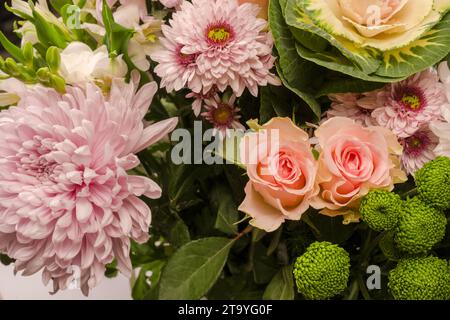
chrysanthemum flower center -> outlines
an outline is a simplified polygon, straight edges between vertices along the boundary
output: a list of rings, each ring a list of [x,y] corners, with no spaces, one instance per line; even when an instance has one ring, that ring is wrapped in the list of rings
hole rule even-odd
[[[216,46],[222,46],[228,43],[234,36],[234,32],[230,25],[226,23],[222,22],[218,23],[209,25],[206,31],[206,33],[207,39],[209,44]]]
[[[411,111],[417,111],[421,110],[424,106],[425,104],[425,100],[422,92],[419,88],[413,87],[409,87],[411,88],[404,88],[400,93],[398,96],[398,100],[404,109]]]
[[[408,155],[420,155],[420,154],[427,146],[430,142],[430,141],[429,137],[425,134],[419,132],[414,135],[410,137],[405,139],[403,144],[404,146],[404,152]]]
[[[213,112],[213,119],[216,124],[221,125],[228,125],[234,118],[234,114],[233,110],[229,105],[225,104],[220,104]]]

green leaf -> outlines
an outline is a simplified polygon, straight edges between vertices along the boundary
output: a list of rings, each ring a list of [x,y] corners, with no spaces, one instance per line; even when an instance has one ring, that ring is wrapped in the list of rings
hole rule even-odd
[[[294,93],[300,98],[304,101],[306,102],[309,107],[313,112],[316,118],[316,119],[320,119],[321,115],[321,108],[320,104],[316,101],[313,95],[300,91],[298,88],[291,86],[287,79],[284,78],[284,75],[279,72],[279,76],[284,86],[290,90]],[[278,69],[279,68],[277,64],[277,71]]]
[[[278,270],[278,264],[276,259],[274,255],[268,256],[267,253],[267,248],[261,243],[263,242],[259,242],[255,244],[253,256],[253,271],[254,279],[255,283],[260,284],[264,284],[269,283],[272,278]]]
[[[292,268],[292,266],[284,266],[273,278],[267,287],[264,293],[263,298],[265,300],[293,300],[295,295]]]
[[[171,227],[169,240],[172,245],[177,248],[182,246],[187,243],[191,240],[190,237],[189,229],[183,221],[184,220],[178,219],[175,224],[172,228]]]
[[[419,39],[404,47],[385,52],[382,64],[375,74],[386,77],[405,77],[411,75],[437,63],[446,57],[450,51],[450,13],[448,13],[436,26]]]
[[[330,94],[339,93],[360,93],[367,92],[379,89],[383,87],[386,83],[372,82],[364,81],[359,79],[351,78],[335,77],[327,80],[318,91],[316,94],[316,98]]]
[[[138,300],[151,300],[156,299],[157,295],[157,288],[160,278],[162,270],[166,262],[165,261],[157,260],[142,266],[138,277],[133,285],[132,294],[133,299]]]
[[[8,40],[8,39],[0,30],[0,42],[4,49],[15,59],[23,63],[25,63],[25,59],[24,57],[21,49]]]
[[[73,5],[73,2],[70,0],[50,0],[50,3],[53,9],[54,9],[60,14],[61,14],[62,8],[67,5]]]
[[[328,52],[314,52],[306,48],[299,43],[295,44],[298,55],[307,60],[329,69],[354,77],[367,81],[380,82],[388,82],[399,81],[404,78],[388,78],[376,75],[367,74],[362,71],[349,60],[340,54],[332,51]]]
[[[159,294],[159,299],[168,300],[194,300],[199,299],[207,293],[217,280],[221,273],[227,259],[230,250],[234,241],[226,238],[211,237],[213,238],[205,238],[191,242],[181,248],[171,257],[162,273]]]
[[[35,26],[37,35],[41,43],[45,45],[46,47],[55,46],[63,49],[67,46],[68,42],[72,40],[67,34],[57,26],[49,22],[43,17],[32,7],[33,19],[33,23]]]
[[[234,224],[239,220],[239,215],[236,203],[234,202],[231,190],[223,185],[218,184],[212,189],[211,194],[211,203],[213,207],[217,212],[217,216],[215,224],[215,228],[227,234],[234,235],[238,233],[237,227],[238,226]]]
[[[109,278],[113,278],[117,276],[118,274],[117,264],[117,260],[114,260],[113,262],[106,265],[105,268],[105,277]]]
[[[320,214],[316,212],[309,211],[304,218],[312,223],[312,230],[319,241],[327,241],[338,244],[342,243],[349,239],[356,229],[359,224],[354,223],[346,225],[343,224],[343,220],[341,216],[335,217],[331,217]]]
[[[256,285],[253,281],[251,273],[241,273],[239,274],[222,278],[218,280],[212,289],[208,292],[207,297],[210,300],[261,300],[263,293],[260,286]]]
[[[288,96],[282,94],[284,90],[280,87],[268,86],[261,88],[261,94],[260,117],[260,121],[262,125],[267,122],[275,116],[282,117],[292,117],[292,105],[289,104]]]
[[[262,125],[263,124],[267,122],[272,118],[277,116],[276,112],[275,112],[271,97],[272,97],[272,95],[269,88],[265,87],[264,87],[260,89],[260,94],[261,98],[260,100],[259,119]]]
[[[285,22],[281,9],[281,2],[285,2],[278,0],[270,0],[269,17],[269,25],[273,35],[274,41],[279,57],[279,62],[283,76],[290,85],[300,90],[305,90],[310,88],[310,81],[319,74],[316,72],[318,71],[317,66],[310,62],[300,58],[295,49],[295,41],[288,27]]]
[[[129,40],[133,35],[134,31],[126,28],[116,23],[113,16],[111,9],[107,3],[107,1],[103,1],[102,14],[103,21],[105,28],[105,34],[104,41],[110,53],[114,55],[118,55],[121,53],[127,53],[126,47]]]

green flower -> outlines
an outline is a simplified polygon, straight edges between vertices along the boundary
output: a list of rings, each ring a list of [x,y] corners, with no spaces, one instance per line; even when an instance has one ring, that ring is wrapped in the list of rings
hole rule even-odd
[[[445,234],[447,220],[443,212],[440,211],[427,205],[417,198],[413,198],[413,199],[406,201],[402,211],[400,214],[394,237],[397,247],[403,251],[412,254],[420,254],[427,253],[436,244],[442,240]]]
[[[389,278],[388,287],[395,300],[450,300],[450,273],[447,261],[433,256],[425,257],[406,259],[400,261],[395,269],[391,270],[389,274]]]
[[[298,290],[301,293],[308,299],[328,299],[342,292],[347,287],[350,265],[350,259],[348,254],[343,248],[328,242],[315,242],[310,245],[302,256],[298,257],[295,263],[293,272],[295,277]]]
[[[450,158],[444,157],[437,157],[437,158],[429,162],[416,172],[415,176],[415,180],[420,197],[428,204],[442,210],[450,209]]]
[[[378,231],[391,230],[396,226],[399,214],[402,207],[402,202],[400,198],[397,194],[388,191],[380,190],[373,190],[366,195],[361,202],[360,209],[359,208],[362,220],[366,222],[371,229]]]

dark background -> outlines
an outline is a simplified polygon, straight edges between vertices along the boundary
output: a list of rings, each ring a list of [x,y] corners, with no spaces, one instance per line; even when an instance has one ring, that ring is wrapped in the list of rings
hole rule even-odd
[[[6,1],[4,0],[0,0],[0,29],[7,37],[7,38],[16,43],[20,40],[16,36],[12,31],[13,27],[14,16],[10,12],[6,10],[4,5]],[[0,46],[0,55],[4,56],[6,54],[5,53],[2,46]]]

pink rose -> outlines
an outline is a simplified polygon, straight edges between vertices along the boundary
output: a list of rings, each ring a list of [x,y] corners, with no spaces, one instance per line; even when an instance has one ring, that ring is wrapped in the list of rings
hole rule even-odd
[[[261,9],[258,15],[259,18],[268,19],[268,14],[269,0],[238,0],[239,4],[247,3],[251,3],[259,5]]]
[[[375,126],[365,127],[348,118],[340,117],[335,117],[323,123],[315,132],[320,150],[318,175],[317,182],[320,188],[320,192],[312,201],[311,205],[317,209],[324,209],[321,213],[332,216],[339,215],[345,213],[345,208],[356,208],[358,204],[357,200],[366,195],[370,189],[383,189],[392,190],[394,183],[406,181],[406,176],[399,168],[399,157],[402,153],[402,148],[393,133],[387,129]]]
[[[309,208],[310,200],[319,191],[315,184],[315,178],[317,171],[317,163],[311,151],[308,134],[299,128],[288,118],[275,118],[262,126],[258,132],[248,134],[244,136],[240,146],[241,161],[247,165],[247,173],[250,180],[245,188],[246,197],[238,209],[253,217],[250,223],[254,226],[269,232],[276,230],[286,219],[293,220],[299,220],[304,212]]]

